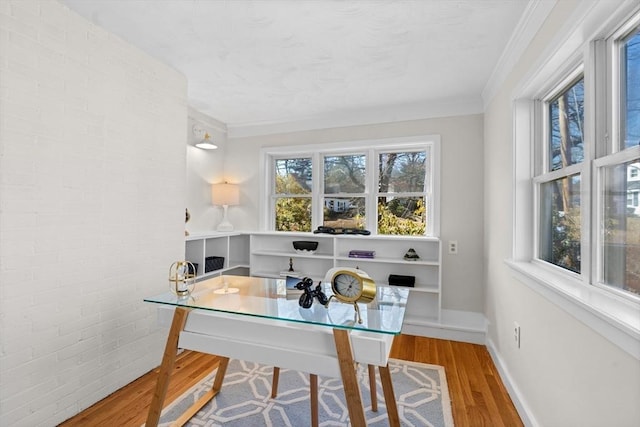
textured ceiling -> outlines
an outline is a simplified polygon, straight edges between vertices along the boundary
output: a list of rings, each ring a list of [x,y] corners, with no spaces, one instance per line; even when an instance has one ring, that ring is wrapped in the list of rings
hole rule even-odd
[[[95,23],[182,72],[188,78],[188,98],[192,107],[231,126],[286,122],[411,105],[422,105],[449,100],[479,102],[484,88],[527,5],[527,0],[343,0],[261,0],[61,0],[69,7]]]

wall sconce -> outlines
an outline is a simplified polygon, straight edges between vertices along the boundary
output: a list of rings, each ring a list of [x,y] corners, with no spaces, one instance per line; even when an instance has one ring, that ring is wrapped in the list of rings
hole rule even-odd
[[[239,205],[239,187],[234,184],[224,183],[219,184],[212,184],[212,201],[213,205],[222,206],[224,210],[223,220],[217,227],[217,231],[233,231],[233,226],[229,221],[227,215],[228,206]]]
[[[194,125],[192,129],[193,133],[200,141],[194,145],[198,148],[208,150],[213,150],[219,147],[213,143],[209,134],[205,130],[201,128],[197,125]]]

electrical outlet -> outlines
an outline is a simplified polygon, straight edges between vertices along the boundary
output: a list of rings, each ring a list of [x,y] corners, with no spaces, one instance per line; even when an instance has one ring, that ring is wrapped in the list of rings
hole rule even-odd
[[[516,322],[514,322],[514,338],[517,348],[520,348],[521,336],[521,330],[520,325]]]
[[[451,240],[453,241],[449,241],[449,251],[448,249],[449,254],[457,254],[458,252],[458,243],[459,242]]]

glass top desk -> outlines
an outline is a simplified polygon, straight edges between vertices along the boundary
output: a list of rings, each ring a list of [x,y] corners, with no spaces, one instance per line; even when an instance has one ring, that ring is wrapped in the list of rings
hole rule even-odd
[[[170,292],[144,299],[145,302],[158,304],[158,317],[161,324],[171,325],[156,387],[146,426],[154,426],[158,423],[175,358],[179,348],[219,355],[222,359],[211,391],[186,412],[177,424],[182,425],[220,391],[229,357],[306,372],[311,374],[342,378],[352,426],[366,426],[359,388],[353,361],[369,365],[369,375],[375,374],[373,366],[379,367],[390,425],[400,426],[387,363],[393,338],[401,332],[409,290],[405,288],[378,286],[376,299],[370,304],[359,304],[362,323],[358,322],[353,305],[332,300],[327,308],[315,300],[311,308],[305,309],[298,305],[299,293],[287,295],[286,280],[239,276],[221,276],[197,283],[190,296],[179,297]],[[325,292],[330,295],[330,285],[323,284]]]

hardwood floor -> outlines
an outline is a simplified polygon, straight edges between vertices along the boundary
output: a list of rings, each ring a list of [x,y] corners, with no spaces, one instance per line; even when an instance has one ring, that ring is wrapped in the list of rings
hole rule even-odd
[[[438,339],[401,335],[395,339],[391,354],[394,358],[444,366],[451,399],[455,426],[468,426],[515,427],[523,425],[485,346]]]
[[[455,426],[468,426],[515,427],[523,425],[488,353],[484,346],[415,336],[401,335],[395,339],[391,354],[393,358],[440,365],[444,365],[451,399]],[[141,426],[145,421],[159,369],[155,369],[60,425],[63,427],[86,426]],[[185,350],[177,359],[170,383],[165,405],[177,398],[203,378],[217,366],[218,358],[214,356]]]

